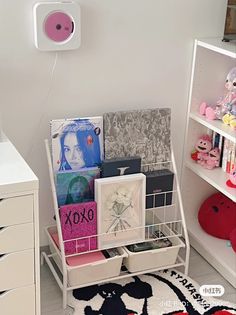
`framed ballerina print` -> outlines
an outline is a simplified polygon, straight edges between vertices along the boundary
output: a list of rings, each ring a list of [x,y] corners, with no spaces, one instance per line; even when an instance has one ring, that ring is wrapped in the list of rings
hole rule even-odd
[[[139,173],[137,174],[126,175],[106,178],[95,179],[95,201],[97,202],[98,224],[98,248],[103,249],[113,247],[121,246],[136,242],[142,242],[145,238],[145,200],[146,178],[144,174]]]

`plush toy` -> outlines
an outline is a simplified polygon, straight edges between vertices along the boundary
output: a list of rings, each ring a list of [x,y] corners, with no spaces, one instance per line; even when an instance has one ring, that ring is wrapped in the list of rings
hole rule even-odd
[[[223,122],[228,125],[229,125],[236,130],[236,67],[234,67],[229,73],[229,81],[225,84],[228,84],[228,88],[230,92],[230,98],[227,105],[227,112],[222,118]]]
[[[202,135],[198,140],[195,145],[195,149],[191,154],[191,158],[196,161],[200,164],[203,165],[208,155],[208,154],[212,148],[212,144],[211,143],[212,141],[209,135]]]
[[[224,123],[230,126],[235,130],[236,130],[236,97],[235,97],[234,101],[229,105],[232,105],[228,108],[230,108],[229,113],[225,114],[222,119]],[[235,89],[236,87],[236,78],[235,80]],[[236,92],[235,95],[236,96]]]
[[[228,187],[229,186],[231,188],[236,188],[236,165],[231,171],[229,177],[229,178],[226,183]]]
[[[236,110],[234,106],[236,101],[236,67],[235,67],[231,69],[226,78],[225,88],[226,88],[228,92],[227,93],[224,97],[217,101],[217,104],[214,106],[210,106],[205,102],[204,102],[200,105],[199,112],[201,115],[205,115],[207,119],[212,120],[219,119],[223,119],[223,120],[226,124],[230,124],[233,128],[236,127],[236,114],[234,114]]]
[[[220,152],[219,148],[215,147],[217,148],[213,148],[208,154],[205,158],[205,160],[203,166],[208,169],[212,169],[216,167],[219,167],[220,157]]]
[[[199,210],[198,215],[198,220],[203,230],[207,233],[213,236],[221,239],[230,240],[233,249],[236,253],[236,204],[230,199],[223,194],[219,192],[212,195],[204,201]]]

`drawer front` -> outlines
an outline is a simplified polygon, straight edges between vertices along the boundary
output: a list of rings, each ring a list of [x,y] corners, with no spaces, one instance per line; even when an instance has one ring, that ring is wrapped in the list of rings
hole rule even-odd
[[[19,287],[24,286],[30,285],[34,283],[34,250],[29,250],[18,252],[7,254],[0,257],[0,291],[4,291]]]
[[[3,292],[0,292],[0,314],[7,315],[35,315],[35,289],[34,285],[30,286],[17,289],[15,289]]]
[[[26,223],[28,224],[23,224],[10,226],[0,229],[0,255],[10,253],[15,251],[19,251],[34,248],[34,236],[33,223]]]
[[[18,224],[33,222],[33,195],[27,195],[23,196],[9,198],[3,199],[0,200],[0,227],[8,226]]]

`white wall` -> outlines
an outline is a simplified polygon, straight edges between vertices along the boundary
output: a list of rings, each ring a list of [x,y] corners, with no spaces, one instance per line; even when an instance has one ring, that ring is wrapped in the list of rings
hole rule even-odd
[[[167,106],[172,108],[173,141],[179,169],[181,164],[192,53],[194,37],[222,36],[223,32],[226,7],[226,0],[78,0],[82,9],[82,45],[79,50],[59,53],[57,63],[52,78],[52,70],[55,59],[55,52],[39,52],[33,45],[32,7],[35,1],[25,0],[0,0],[0,36],[1,40],[0,59],[0,111],[5,132],[28,162],[40,180],[40,222],[41,228],[52,223],[53,208],[43,139],[49,137],[49,120],[55,118],[81,116],[101,114],[106,111]],[[45,245],[46,240],[42,232],[40,244]]]

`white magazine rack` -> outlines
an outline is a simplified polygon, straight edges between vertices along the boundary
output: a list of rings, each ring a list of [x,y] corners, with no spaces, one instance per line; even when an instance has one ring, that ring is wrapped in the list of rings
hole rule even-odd
[[[67,293],[72,290],[100,283],[124,278],[170,268],[182,267],[185,274],[187,274],[188,270],[190,249],[183,207],[176,170],[176,166],[173,151],[171,153],[171,161],[162,162],[149,165],[142,165],[142,171],[147,171],[151,169],[155,166],[155,170],[160,169],[167,168],[174,173],[174,183],[172,191],[160,192],[165,195],[164,206],[156,207],[146,209],[145,238],[145,242],[154,240],[152,234],[153,230],[160,230],[171,242],[173,246],[157,249],[144,251],[136,253],[131,253],[124,247],[117,248],[120,255],[115,257],[89,264],[71,267],[67,264],[66,260],[68,257],[85,254],[86,252],[69,255],[65,255],[64,243],[72,240],[63,241],[57,197],[49,141],[45,140],[49,170],[53,199],[56,221],[56,226],[46,227],[46,232],[49,239],[50,253],[42,252],[41,257],[41,265],[45,260],[51,271],[63,294],[63,308],[65,309],[67,305]],[[58,232],[59,246],[56,245],[51,236],[51,232]],[[166,201],[167,194],[172,193],[172,202],[168,205]],[[120,268],[123,262],[128,269],[124,270]],[[102,236],[102,234],[90,236],[97,237]],[[156,197],[159,193],[154,195],[154,203]],[[82,239],[80,239],[73,239],[74,242]],[[100,277],[96,278],[99,273]],[[154,239],[162,239],[163,237]],[[92,251],[99,251],[100,249]]]

